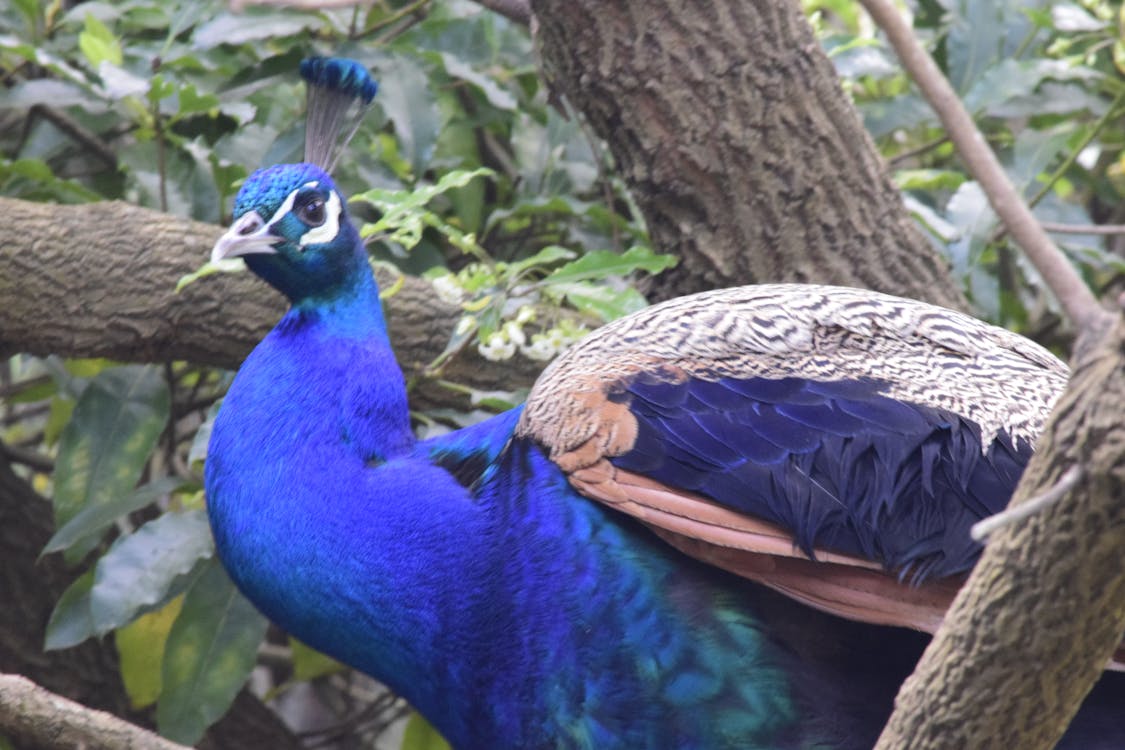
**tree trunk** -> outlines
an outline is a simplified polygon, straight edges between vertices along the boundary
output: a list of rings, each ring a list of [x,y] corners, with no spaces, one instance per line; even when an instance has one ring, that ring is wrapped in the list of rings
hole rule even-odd
[[[964,309],[967,303],[947,273],[947,266],[914,225],[830,63],[795,2],[788,0],[718,0],[705,6],[674,0],[625,0],[609,3],[592,0],[533,0],[539,27],[537,38],[545,74],[606,141],[646,220],[655,246],[682,259],[681,264],[660,278],[652,296],[660,299],[725,286],[765,282],[811,282],[863,287]]]
[[[1075,367],[1070,386],[1055,409],[1041,442],[1045,447],[1034,455],[1012,503],[1013,507],[1048,489],[1074,466],[1082,472],[1080,482],[1058,502],[1024,522],[1007,527],[992,538],[969,580],[955,599],[943,625],[897,699],[897,709],[879,741],[878,749],[940,750],[949,747],[1047,749],[1055,745],[1125,632],[1125,568],[1122,564],[1125,536],[1125,433],[1120,415],[1125,412],[1125,327],[1120,320],[1099,348]]]

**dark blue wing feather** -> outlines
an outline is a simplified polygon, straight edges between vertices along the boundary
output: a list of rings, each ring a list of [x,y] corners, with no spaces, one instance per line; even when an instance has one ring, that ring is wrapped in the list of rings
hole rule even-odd
[[[1004,508],[1031,454],[1031,446],[1002,433],[982,448],[980,427],[966,417],[935,408],[900,401],[884,394],[884,385],[874,380],[826,381],[757,378],[663,382],[649,375],[631,382],[611,399],[627,403],[639,426],[634,449],[611,460],[619,468],[644,475],[673,487],[700,493],[727,507],[776,523],[791,532],[799,548],[812,555],[815,547],[873,559],[914,580],[958,574],[970,568],[980,551],[967,532],[974,521]]]

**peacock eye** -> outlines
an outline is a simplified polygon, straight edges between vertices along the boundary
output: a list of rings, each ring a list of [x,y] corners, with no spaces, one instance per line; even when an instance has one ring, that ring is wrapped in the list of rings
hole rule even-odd
[[[311,227],[317,227],[323,225],[326,219],[326,212],[325,201],[319,197],[314,197],[298,206],[296,210],[298,218]]]

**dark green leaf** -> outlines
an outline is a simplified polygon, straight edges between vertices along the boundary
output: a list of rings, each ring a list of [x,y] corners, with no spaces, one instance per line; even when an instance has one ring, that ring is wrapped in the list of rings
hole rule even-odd
[[[510,264],[509,271],[515,274],[536,266],[547,266],[562,260],[569,260],[575,257],[575,252],[559,245],[549,245],[531,256],[520,261]]]
[[[169,410],[169,392],[158,368],[151,366],[126,366],[106,370],[98,374],[84,390],[61,437],[54,475],[56,524],[61,527],[85,508],[109,503],[131,493],[149,456],[167,421]],[[80,549],[74,553],[79,556],[84,552]]]
[[[163,687],[157,709],[157,721],[161,734],[170,739],[189,745],[197,742],[208,727],[225,713],[252,670],[268,622],[236,589],[217,559],[213,559],[204,573],[187,592],[181,613],[168,637],[163,663]]]
[[[545,279],[545,283],[559,283],[604,278],[608,276],[622,276],[641,270],[651,273],[657,273],[675,265],[676,260],[673,256],[653,253],[651,249],[643,246],[635,246],[620,254],[609,251],[593,251],[553,272]]]
[[[94,581],[94,570],[89,570],[70,585],[63,593],[50,616],[46,630],[44,649],[49,650],[68,648],[82,642],[96,633],[90,608],[90,594]]]
[[[166,477],[147,484],[130,493],[103,504],[90,505],[82,509],[52,536],[43,549],[43,555],[64,550],[80,539],[102,532],[122,516],[142,508],[183,486],[186,482],[182,478]]]
[[[189,510],[182,512],[170,512],[144,525],[133,533],[119,538],[97,563],[94,585],[90,593],[90,608],[96,631],[105,632],[130,622],[140,611],[163,600],[177,579],[191,570],[199,559],[213,555],[213,545],[205,510]]]
[[[397,57],[390,60],[381,71],[381,82],[378,102],[393,124],[403,157],[409,161],[414,176],[421,176],[433,153],[441,125],[441,115],[424,73],[415,63],[402,57]]]

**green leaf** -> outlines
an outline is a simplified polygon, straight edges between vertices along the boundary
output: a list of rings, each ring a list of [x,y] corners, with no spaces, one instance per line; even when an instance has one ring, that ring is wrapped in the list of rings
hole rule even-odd
[[[205,460],[215,419],[221,406],[221,400],[211,406],[204,422],[197,430],[193,437],[187,460],[190,466]]]
[[[129,97],[141,97],[150,93],[150,83],[148,79],[135,75],[122,67],[107,60],[101,62],[98,66],[98,73],[104,85],[106,95],[115,100],[125,99]]]
[[[579,311],[593,314],[608,322],[645,308],[648,303],[636,289],[628,286],[615,290],[602,285],[597,285],[586,282],[570,282],[552,285],[552,290],[563,295]]]
[[[1088,68],[1061,61],[1044,59],[1026,60],[1006,59],[984,71],[974,83],[964,98],[965,105],[971,112],[982,111],[992,114],[999,112],[1010,101],[1031,95],[1040,84],[1047,80],[1064,81],[1093,81],[1101,78],[1101,74]]]
[[[117,630],[113,636],[119,659],[119,669],[132,708],[137,709],[147,707],[156,701],[161,691],[163,656],[168,635],[182,608],[183,597],[178,595],[161,608],[143,615],[130,624]]]
[[[42,555],[65,550],[79,540],[104,531],[122,516],[147,506],[164,496],[180,488],[186,483],[184,479],[176,477],[166,477],[147,484],[126,495],[114,499],[104,504],[88,506],[84,508],[62,527],[58,529],[44,547]]]
[[[192,38],[195,49],[205,50],[213,48],[221,44],[235,45],[262,40],[275,39],[292,35],[307,29],[319,28],[324,22],[317,14],[306,14],[269,10],[258,8],[249,8],[236,14],[227,12],[221,13],[209,22],[197,27]]]
[[[360,194],[353,199],[370,203],[380,210],[382,216],[377,222],[361,226],[360,235],[364,238],[382,234],[409,249],[418,244],[426,227],[437,229],[451,243],[468,254],[479,255],[483,252],[472,237],[445,222],[436,214],[424,207],[434,198],[452,189],[464,187],[478,177],[493,175],[492,171],[485,167],[472,170],[457,170],[447,173],[434,185],[423,186],[412,190],[395,190],[373,189]]]
[[[44,442],[48,445],[55,445],[72,416],[75,402],[70,398],[60,395],[53,398],[50,403],[49,411],[44,428]]]
[[[89,594],[94,582],[94,570],[90,569],[76,580],[63,592],[50,617],[46,629],[44,650],[51,650],[67,648],[78,644],[92,636],[95,632],[90,606]]]
[[[159,369],[153,366],[124,366],[103,371],[94,378],[79,398],[70,421],[62,432],[54,474],[56,526],[63,526],[85,508],[109,503],[131,493],[147,460],[164,428],[169,412],[169,392]],[[80,544],[71,548],[71,553],[79,557],[90,548]]]
[[[609,251],[591,251],[577,260],[562,267],[546,277],[545,282],[551,284],[603,278],[610,276],[623,276],[639,270],[657,273],[673,266],[677,261],[673,256],[655,253],[649,248],[637,245],[620,254]]]
[[[26,109],[38,104],[47,104],[58,107],[79,106],[91,112],[98,112],[106,110],[106,105],[88,94],[76,85],[64,81],[49,79],[37,79],[17,83],[10,88],[0,93],[0,108]]]
[[[447,52],[441,52],[440,56],[442,63],[449,75],[464,80],[478,87],[484,94],[491,105],[502,110],[516,110],[518,103],[514,96],[501,88],[494,79],[473,69],[470,65]]]
[[[1108,24],[1092,15],[1085,8],[1073,3],[1066,2],[1052,4],[1050,8],[1051,19],[1056,30],[1068,32],[1082,32],[1099,31],[1106,28]]]
[[[194,85],[187,84],[180,87],[178,91],[179,110],[177,114],[181,115],[203,112],[207,112],[219,106],[220,102],[218,96],[210,93],[200,93]]]
[[[169,512],[146,524],[133,533],[119,538],[97,563],[94,585],[90,593],[90,609],[96,631],[105,632],[128,623],[142,610],[163,600],[178,578],[190,572],[200,558],[210,557],[214,550],[205,510],[189,510],[182,512]]]
[[[560,261],[573,259],[576,254],[567,248],[556,245],[548,245],[530,257],[509,265],[509,272],[514,275],[536,266],[546,266]]]
[[[113,33],[99,20],[91,14],[86,14],[84,22],[84,29],[79,35],[79,48],[95,70],[104,61],[120,67],[123,63],[123,57],[121,47]]]
[[[393,123],[401,154],[410,163],[413,176],[420,176],[425,170],[433,153],[441,126],[441,115],[425,74],[416,63],[398,56],[381,68],[380,92],[378,101],[383,110]]]
[[[230,273],[241,272],[245,270],[245,266],[241,258],[226,258],[216,262],[207,261],[196,270],[182,276],[177,282],[174,292],[179,293],[187,286],[203,278],[218,273]]]
[[[157,723],[162,736],[192,746],[201,738],[206,728],[226,712],[254,666],[258,650],[268,623],[236,589],[217,559],[212,559],[204,573],[186,593],[183,608],[169,635],[164,654],[163,687],[157,706]]]
[[[425,719],[421,714],[415,712],[408,720],[404,731],[401,750],[450,750],[450,745]]]
[[[11,178],[21,178],[27,182],[31,182],[48,191],[60,202],[75,203],[100,200],[102,196],[77,181],[58,177],[47,164],[38,159],[20,159],[13,161],[0,161],[0,180],[7,180]]]
[[[907,169],[894,172],[894,179],[900,190],[922,190],[926,191],[941,190],[955,190],[967,179],[961,171],[941,169]]]
[[[328,656],[306,645],[297,639],[290,637],[289,642],[292,655],[293,669],[292,681],[305,681],[314,679],[318,677],[339,672],[345,669],[344,665]]]

